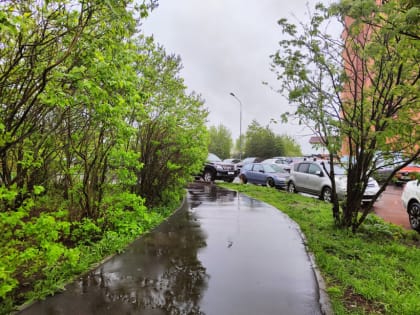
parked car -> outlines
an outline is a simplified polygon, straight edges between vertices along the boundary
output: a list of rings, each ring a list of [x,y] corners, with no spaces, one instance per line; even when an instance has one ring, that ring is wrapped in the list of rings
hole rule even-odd
[[[293,161],[292,157],[288,157],[279,156],[275,157],[270,158],[276,161],[275,162],[275,163],[282,164],[291,164]]]
[[[254,163],[261,162],[262,160],[261,158],[257,157],[248,157],[236,164],[236,165],[239,170],[245,165],[250,163]]]
[[[380,152],[376,152],[374,160],[374,168],[375,170],[373,176],[379,183],[383,183],[394,171],[403,161],[403,156],[398,153]]]
[[[318,196],[322,200],[329,202],[331,202],[332,194],[331,181],[324,167],[324,165],[328,172],[330,167],[327,161],[301,161],[303,162],[294,163],[291,172],[287,185],[287,190],[290,192],[302,192]],[[347,177],[345,169],[338,165],[334,165],[335,182],[337,195],[340,201],[346,197],[347,183]],[[372,178],[370,178],[362,200],[363,203],[368,203],[379,190],[379,184]]]
[[[197,175],[196,178],[202,178],[206,182],[211,182],[215,180],[222,180],[228,182],[232,182],[239,172],[236,168],[235,164],[231,163],[222,162],[222,160],[216,155],[209,152],[207,160],[202,170],[201,174]]]
[[[227,158],[229,159],[224,159],[223,162],[226,163],[231,163],[236,164],[240,162],[241,161],[240,159],[232,158]]]
[[[410,164],[404,167],[395,174],[395,182],[398,186],[399,185],[403,184],[409,181],[417,179],[416,176],[420,175],[420,165],[418,164]]]
[[[406,183],[401,198],[404,207],[407,211],[409,216],[409,221],[412,228],[420,233],[420,180],[414,180]]]
[[[291,165],[291,164],[288,159],[282,158],[272,158],[264,160],[260,163],[275,164],[279,165],[282,169],[283,169],[290,173]]]
[[[260,185],[264,185],[270,187],[275,187],[280,189],[286,187],[287,178],[289,177],[289,173],[278,167],[276,165],[264,163],[248,163],[243,166],[240,173],[239,178],[241,182],[245,184],[250,183]]]

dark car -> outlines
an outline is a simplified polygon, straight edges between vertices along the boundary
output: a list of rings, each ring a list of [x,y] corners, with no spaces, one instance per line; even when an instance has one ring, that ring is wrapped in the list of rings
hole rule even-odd
[[[223,162],[227,163],[231,163],[236,164],[240,162],[241,161],[240,159],[232,158],[227,158],[229,159],[224,159]]]
[[[243,166],[240,173],[239,177],[241,182],[245,184],[247,183],[251,183],[259,185],[264,185],[270,187],[275,187],[281,189],[286,187],[287,180],[290,175],[289,173],[276,165],[265,163],[248,163]]]
[[[223,162],[219,157],[212,153],[209,153],[207,160],[201,173],[198,177],[200,177],[206,182],[211,182],[215,180],[222,180],[228,182],[232,182],[239,172],[236,167],[235,164],[231,163]]]

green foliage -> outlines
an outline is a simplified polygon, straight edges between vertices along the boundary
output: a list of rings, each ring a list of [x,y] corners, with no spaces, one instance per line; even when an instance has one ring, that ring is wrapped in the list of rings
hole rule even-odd
[[[275,135],[273,131],[268,127],[270,126],[262,127],[255,119],[248,127],[246,135],[245,152],[245,156],[254,156],[264,158],[270,158],[276,156],[300,156],[302,153],[299,145],[290,137],[282,135]]]
[[[370,211],[370,207],[363,208],[363,215],[358,215],[363,195],[369,179],[377,170],[380,155],[390,156],[399,153],[407,164],[420,155],[418,145],[420,138],[418,125],[420,108],[420,86],[419,75],[420,53],[419,29],[412,24],[416,8],[412,3],[404,1],[383,1],[381,6],[372,0],[360,0],[356,1],[341,1],[328,7],[317,5],[308,24],[302,23],[299,28],[284,19],[278,21],[286,38],[280,41],[280,48],[272,57],[272,69],[276,74],[280,82],[280,90],[297,109],[291,115],[310,128],[315,134],[323,139],[324,145],[331,157],[345,157],[348,174],[347,189],[347,197],[341,208],[336,200],[333,207],[333,216],[338,226],[356,231]],[[330,28],[342,27],[343,32],[338,33]],[[395,173],[401,165],[389,165],[394,167]]]
[[[231,132],[224,126],[220,124],[218,127],[210,126],[209,131],[209,135],[210,141],[208,147],[208,151],[215,154],[222,159],[229,158],[231,156],[232,146],[232,141]]]
[[[329,205],[324,202],[296,194],[291,194],[281,191],[276,191],[253,185],[248,185],[220,183],[221,186],[236,190],[268,203],[284,212],[293,220],[297,222],[305,236],[305,244],[314,255],[317,266],[320,270],[327,285],[327,290],[335,314],[415,314],[420,307],[418,297],[420,278],[418,271],[418,265],[420,261],[420,235],[414,231],[407,231],[397,226],[385,222],[373,214],[369,215],[357,233],[352,233],[347,230],[338,229],[334,223]]]
[[[283,154],[279,154],[279,155],[284,156],[302,156],[302,153],[301,148],[297,141],[291,137],[286,135],[278,135],[280,136],[276,136],[276,145],[278,149],[278,152],[283,152]]]
[[[4,1],[0,3],[0,35],[3,44],[0,55],[0,227],[2,232],[0,266],[0,305],[10,308],[27,300],[40,297],[61,287],[71,276],[89,267],[94,261],[119,249],[130,240],[152,227],[169,213],[162,210],[180,200],[184,193],[184,186],[199,169],[207,154],[208,134],[205,125],[207,112],[203,107],[203,100],[196,93],[187,94],[187,88],[178,74],[182,66],[179,57],[166,54],[164,49],[139,33],[140,22],[156,4],[155,0],[146,1],[133,6],[131,1],[84,1],[77,5],[62,0],[42,2],[31,1]],[[154,212],[150,206],[157,206]]]

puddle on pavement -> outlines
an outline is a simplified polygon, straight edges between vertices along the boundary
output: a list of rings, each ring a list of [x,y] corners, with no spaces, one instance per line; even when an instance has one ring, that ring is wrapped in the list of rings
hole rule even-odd
[[[176,213],[154,230],[131,244],[124,253],[114,257],[95,270],[68,286],[64,292],[37,303],[19,314],[34,314],[144,314],[149,315],[172,314],[213,314],[217,315],[232,314],[244,315],[281,314],[320,314],[318,302],[317,289],[310,263],[294,224],[282,213],[260,202],[209,184],[195,183],[189,187],[188,200]]]

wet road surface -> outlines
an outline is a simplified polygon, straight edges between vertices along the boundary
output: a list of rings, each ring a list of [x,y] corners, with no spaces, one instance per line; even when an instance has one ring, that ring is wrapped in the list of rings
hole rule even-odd
[[[389,185],[386,189],[382,194],[380,199],[376,202],[373,209],[374,213],[381,217],[386,221],[402,227],[406,229],[411,229],[408,216],[407,210],[403,207],[401,199],[402,192],[404,187],[402,186]]]
[[[67,286],[65,291],[33,305],[20,313],[21,315],[38,314],[54,315],[63,314],[146,314],[150,315],[173,314],[241,315],[320,314],[318,290],[310,260],[294,223],[279,211],[265,204],[234,192],[224,190],[213,185],[196,183],[189,188],[187,200],[183,207],[156,229],[131,244],[125,252],[112,258],[77,281]]]

